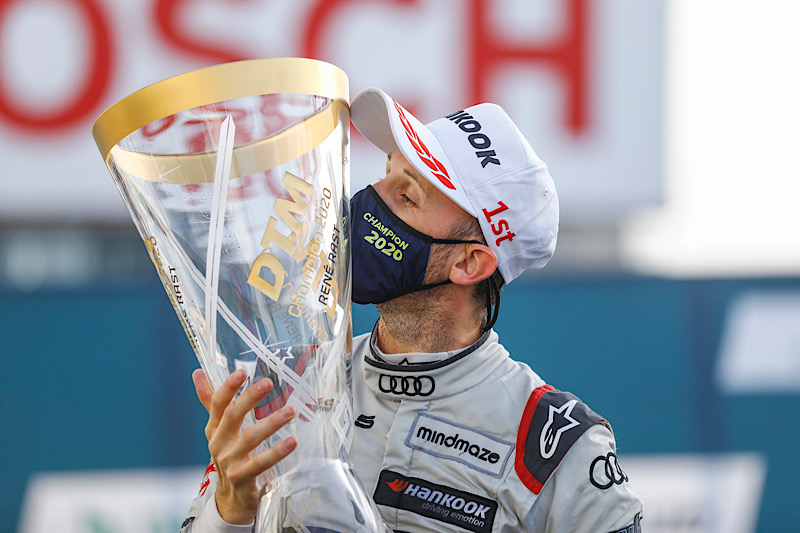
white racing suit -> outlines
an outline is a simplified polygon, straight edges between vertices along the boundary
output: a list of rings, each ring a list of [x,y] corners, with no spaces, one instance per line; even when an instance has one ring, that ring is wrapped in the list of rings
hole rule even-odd
[[[574,396],[551,388],[526,365],[512,360],[492,330],[473,345],[440,362],[404,365],[388,364],[373,351],[368,334],[353,339],[353,404],[356,428],[350,458],[354,470],[395,532],[508,532],[529,531],[555,533],[639,533],[643,507],[617,460],[614,436],[608,423]],[[216,473],[208,470],[200,496],[194,501],[181,533],[248,532],[251,526],[231,526],[224,523],[216,511],[213,494],[217,484]]]

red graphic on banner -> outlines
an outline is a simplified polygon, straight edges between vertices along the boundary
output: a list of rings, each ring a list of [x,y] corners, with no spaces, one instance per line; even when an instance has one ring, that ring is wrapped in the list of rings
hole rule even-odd
[[[525,65],[542,64],[556,72],[561,79],[567,96],[566,125],[572,133],[581,133],[587,129],[589,120],[588,104],[589,88],[588,72],[589,14],[589,2],[585,0],[564,0],[566,26],[559,37],[550,43],[528,45],[519,47],[508,44],[501,39],[502,28],[490,28],[488,22],[492,20],[489,0],[471,0],[470,26],[468,43],[471,48],[468,58],[470,67],[468,103],[484,102],[489,98],[488,89],[496,70],[510,64]]]
[[[498,0],[471,0],[463,3],[465,25],[459,30],[465,34],[464,49],[465,79],[449,81],[465,88],[464,101],[456,104],[462,107],[493,99],[489,89],[503,68],[514,66],[546,69],[557,75],[565,94],[564,124],[566,129],[574,133],[584,133],[590,125],[589,75],[590,5],[589,0],[565,0],[557,5],[564,10],[564,25],[557,37],[522,45],[508,42],[503,30],[491,15]],[[118,65],[117,45],[111,37],[115,30],[110,15],[111,4],[98,0],[60,0],[85,21],[87,36],[86,70],[73,97],[55,110],[45,111],[22,107],[15,102],[9,88],[10,79],[0,79],[0,120],[18,129],[41,133],[64,132],[84,121],[95,118],[105,100],[114,77],[125,65]],[[252,52],[238,49],[235,44],[214,43],[213,37],[192,29],[185,14],[197,0],[154,0],[150,5],[151,22],[168,49],[190,55],[209,65],[252,57]],[[301,28],[299,56],[329,60],[327,43],[336,38],[334,31],[340,22],[339,14],[347,5],[367,4],[366,0],[327,0],[314,3],[307,12],[305,23]],[[24,0],[0,0],[0,31],[10,18],[9,13],[14,6],[22,5]],[[421,0],[383,0],[384,4],[422,12]],[[257,57],[266,57],[268,51],[258,50]],[[235,0],[239,2],[257,4],[256,0]],[[4,66],[0,56],[0,73]]]
[[[209,65],[226,62],[236,61],[248,58],[246,54],[237,50],[224,48],[219,45],[210,44],[207,35],[203,34],[193,37],[186,29],[186,11],[192,9],[193,0],[158,0],[154,5],[154,19],[157,27],[164,38],[179,50],[209,61]]]
[[[0,80],[0,117],[21,129],[48,132],[66,129],[82,121],[95,110],[102,100],[110,84],[114,59],[110,27],[107,16],[100,2],[96,0],[65,0],[70,4],[74,5],[78,14],[85,19],[89,32],[90,58],[88,74],[73,98],[61,108],[47,113],[36,112],[22,109],[10,97],[4,83]],[[2,29],[9,11],[14,4],[23,0],[0,0],[0,29]],[[0,54],[0,72],[3,72],[2,56]]]
[[[499,69],[511,65],[537,67],[544,67],[554,72],[561,80],[566,96],[565,125],[568,130],[576,134],[585,132],[589,125],[589,21],[589,2],[585,0],[565,0],[563,4],[565,11],[565,26],[559,37],[551,41],[523,46],[513,45],[503,40],[503,27],[493,27],[491,12],[496,0],[470,0],[466,14],[468,42],[466,53],[467,75],[466,85],[467,89],[466,101],[462,103],[462,107],[493,100],[489,89]],[[303,56],[326,60],[325,45],[326,39],[331,37],[324,31],[340,9],[347,5],[364,0],[328,0],[317,3],[310,12],[303,45]],[[412,6],[419,4],[419,0],[385,0],[397,5]]]

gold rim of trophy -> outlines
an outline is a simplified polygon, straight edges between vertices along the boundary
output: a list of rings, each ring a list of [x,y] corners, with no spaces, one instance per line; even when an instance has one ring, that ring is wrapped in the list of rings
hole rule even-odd
[[[302,58],[271,58],[248,60],[221,64],[172,77],[139,90],[108,108],[96,121],[93,128],[94,139],[106,163],[112,158],[116,166],[137,177],[153,181],[163,181],[163,168],[180,166],[189,171],[184,177],[194,183],[213,179],[213,169],[216,153],[158,155],[125,150],[117,146],[125,137],[150,123],[196,107],[244,97],[278,93],[309,94],[328,98],[331,102],[323,109],[303,121],[272,136],[234,149],[236,165],[231,177],[239,177],[268,169],[296,158],[317,146],[329,136],[342,120],[349,119],[349,84],[346,74],[339,68],[326,62]],[[170,176],[170,183],[184,182],[177,176]]]

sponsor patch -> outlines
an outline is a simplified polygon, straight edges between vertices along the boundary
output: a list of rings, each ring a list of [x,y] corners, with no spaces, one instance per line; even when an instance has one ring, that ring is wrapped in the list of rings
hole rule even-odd
[[[483,473],[500,478],[514,449],[514,443],[503,440],[485,432],[424,413],[419,412],[404,443],[409,447],[423,451],[437,457],[454,460]]]
[[[383,505],[407,511],[443,522],[451,524],[476,533],[491,533],[498,506],[498,502],[447,486],[433,483],[423,479],[406,476],[389,470],[383,470],[380,475],[373,498],[377,504]]]
[[[445,117],[457,124],[460,129],[469,135],[467,138],[472,147],[476,150],[476,155],[484,169],[488,164],[501,165],[500,160],[494,156],[498,155],[494,150],[488,150],[492,145],[491,139],[484,133],[480,133],[482,128],[481,124],[464,110],[461,110]]]
[[[537,495],[547,480],[571,447],[583,433],[596,423],[609,424],[570,393],[559,391],[548,385],[543,385],[532,392],[524,411],[517,439],[515,466],[516,472],[525,485]]]
[[[406,136],[422,162],[429,168],[431,172],[443,185],[449,189],[456,190],[455,186],[451,181],[446,167],[437,159],[431,154],[429,150],[420,138],[407,118],[403,109],[396,101],[393,101],[400,120],[405,130]]]
[[[401,376],[381,374],[378,381],[379,390],[384,393],[389,393],[400,396],[415,397],[426,397],[431,395],[434,391],[436,386],[434,378],[426,375],[414,376]]]
[[[615,485],[621,485],[629,479],[620,466],[616,454],[612,452],[608,452],[605,456],[599,456],[594,459],[590,465],[589,474],[590,483],[601,490],[605,490]]]
[[[637,513],[637,514],[634,518],[633,523],[623,528],[609,533],[641,533],[641,513]]]
[[[373,427],[375,418],[375,415],[369,416],[364,414],[360,414],[354,423],[357,427],[365,429],[369,429]]]

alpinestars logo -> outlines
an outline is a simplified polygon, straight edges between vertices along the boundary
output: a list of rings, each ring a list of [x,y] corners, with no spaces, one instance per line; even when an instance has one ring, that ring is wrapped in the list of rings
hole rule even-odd
[[[563,433],[581,424],[571,416],[572,411],[577,403],[577,399],[568,402],[557,408],[553,405],[549,405],[549,414],[548,419],[540,434],[540,453],[543,458],[548,459],[553,456]]]
[[[596,413],[590,409],[572,394],[555,390],[551,385],[541,385],[532,392],[525,407],[517,437],[515,469],[521,481],[535,494],[539,494],[547,480],[573,445],[584,432],[595,424],[599,423],[611,426]]]
[[[454,525],[478,533],[487,533],[491,532],[498,505],[496,501],[447,486],[433,483],[423,479],[405,476],[396,472],[385,470],[381,472],[373,498],[377,504],[404,510]]]

